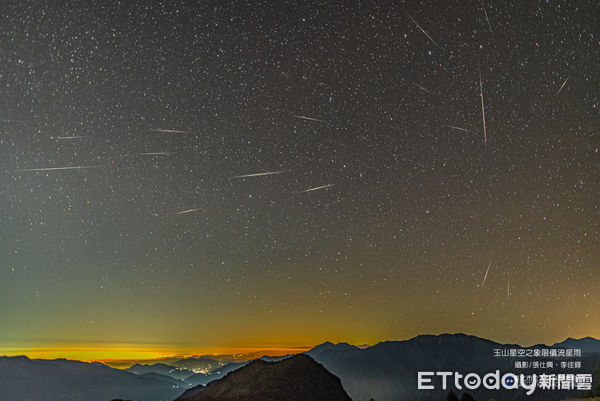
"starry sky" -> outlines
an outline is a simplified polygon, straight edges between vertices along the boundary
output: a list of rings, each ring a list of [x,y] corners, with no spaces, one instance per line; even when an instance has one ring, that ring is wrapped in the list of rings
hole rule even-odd
[[[567,337],[600,336],[599,148],[600,108],[600,14],[595,1],[305,1],[139,1],[57,2],[8,0],[0,5],[0,354],[47,354],[90,358],[260,348],[304,347],[328,340],[361,344],[412,337],[424,333],[465,332],[499,341],[526,344],[560,341]]]

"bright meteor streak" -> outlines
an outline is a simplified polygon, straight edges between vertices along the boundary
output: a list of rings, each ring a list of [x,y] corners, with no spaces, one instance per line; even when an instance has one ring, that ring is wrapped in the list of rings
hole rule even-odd
[[[165,133],[190,133],[190,131],[181,130],[165,129],[153,129],[150,131]]]
[[[323,120],[319,119],[305,116],[297,115],[292,115],[293,117],[306,120],[321,122],[326,122]]]
[[[176,213],[176,215],[179,215],[191,213],[201,210],[200,208],[195,208],[193,209],[189,209],[181,211]]]
[[[229,177],[229,179],[243,178],[256,177],[274,175],[285,173],[289,172],[289,170],[283,170],[279,171],[267,172],[248,174],[235,176]]]
[[[487,139],[486,124],[485,115],[484,98],[482,82],[481,68],[479,64],[479,71],[480,91],[481,102],[482,114],[483,129],[484,137],[484,143],[487,147]]]
[[[441,48],[432,38],[416,21],[411,17],[413,16],[408,15],[408,16],[413,22],[422,32],[422,33],[426,35],[433,44],[437,47],[441,49]]]
[[[334,184],[326,184],[328,185],[324,185],[307,189],[302,191],[298,192],[299,194],[309,192],[315,191],[328,188],[334,186]]]
[[[64,167],[44,168],[22,169],[16,170],[12,170],[15,172],[26,172],[47,171],[69,170],[89,169],[103,167],[100,165],[94,165],[90,166],[70,166]]]
[[[569,78],[569,76],[562,84],[556,94],[557,95],[558,95],[566,84]]]
[[[481,288],[483,288],[488,275],[491,264],[491,261],[490,261],[487,268],[486,272],[484,276],[484,278],[481,285]]]

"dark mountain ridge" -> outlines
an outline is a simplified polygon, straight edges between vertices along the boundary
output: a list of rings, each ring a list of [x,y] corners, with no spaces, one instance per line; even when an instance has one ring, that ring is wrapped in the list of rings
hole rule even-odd
[[[582,350],[582,352],[593,353],[600,353],[600,340],[590,337],[586,337],[578,339],[572,338],[570,337],[565,340],[559,343],[555,343],[552,347],[578,348]]]
[[[124,370],[139,375],[151,373],[155,373],[171,377],[177,380],[183,380],[190,376],[194,375],[196,373],[193,371],[185,368],[181,368],[165,364],[166,363],[157,363],[153,364],[135,364]]]
[[[600,354],[591,352],[585,353],[581,358],[577,358],[582,364],[582,370],[549,369],[533,371],[515,369],[514,362],[525,358],[500,357],[494,356],[494,349],[515,348],[552,348],[546,345],[527,347],[509,344],[503,344],[474,336],[460,333],[456,334],[422,335],[404,341],[385,341],[364,349],[360,348],[336,347],[329,342],[308,351],[314,359],[339,378],[349,395],[356,401],[368,400],[372,397],[378,401],[395,401],[401,399],[437,400],[446,398],[444,392],[439,389],[433,390],[417,390],[417,376],[419,371],[453,371],[465,373],[486,373],[493,372],[497,369],[504,373],[591,373],[600,362]],[[499,398],[509,400],[516,399],[524,394],[517,391],[493,391],[482,389],[470,392],[480,399]],[[558,400],[573,396],[581,396],[583,392],[545,391],[537,391],[527,398],[532,401],[537,399]],[[556,366],[566,359],[544,358],[542,360],[553,360]],[[600,341],[585,341],[588,346],[595,344],[600,345]],[[581,348],[573,346],[568,348]]]
[[[97,362],[91,363],[61,359],[49,360],[30,359],[26,357],[0,357],[0,400],[19,401],[105,401],[117,398],[151,401],[162,401],[171,400],[183,391],[182,383],[167,376],[157,375],[139,375],[121,370],[112,368]]]
[[[205,386],[198,386],[185,392],[175,401],[352,401],[343,388],[339,379],[326,370],[323,366],[314,361],[309,355],[300,354],[277,362],[268,362],[258,359],[239,369],[229,373],[223,378],[212,382]]]

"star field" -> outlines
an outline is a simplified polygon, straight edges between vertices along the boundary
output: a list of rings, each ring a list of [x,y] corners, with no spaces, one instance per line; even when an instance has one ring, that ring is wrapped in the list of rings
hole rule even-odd
[[[309,345],[325,340],[370,343],[424,333],[467,332],[506,342],[534,343],[558,341],[569,336],[600,336],[599,156],[600,98],[600,15],[594,1],[480,1],[331,2],[249,1],[217,2],[70,2],[59,5],[36,0],[2,4],[0,38],[0,227],[0,351],[58,346],[122,344],[187,351],[209,347]]]

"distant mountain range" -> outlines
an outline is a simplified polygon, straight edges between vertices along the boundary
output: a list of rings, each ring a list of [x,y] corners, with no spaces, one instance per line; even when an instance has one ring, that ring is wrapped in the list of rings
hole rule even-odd
[[[191,370],[195,372],[202,371],[209,371],[222,366],[227,363],[231,362],[235,359],[233,355],[229,355],[211,356],[204,355],[200,356],[178,357],[164,357],[157,359],[114,360],[100,361],[106,365],[115,368],[126,369],[135,365],[145,365],[150,366],[158,364],[166,365],[175,368]]]
[[[109,401],[116,398],[149,401],[171,401],[183,392],[187,387],[183,387],[183,382],[175,380],[170,377],[153,373],[139,375],[129,372],[109,367],[99,363],[87,363],[62,359],[52,360],[32,360],[26,357],[0,357],[0,400],[7,401]]]
[[[315,357],[323,352],[332,350],[339,351],[353,351],[361,349],[356,346],[346,343],[342,343],[334,344],[330,342],[326,342],[319,345],[304,353],[314,358]]]
[[[595,339],[567,340],[552,347],[581,348],[584,353],[581,358],[570,358],[582,362],[582,370],[566,369],[521,370],[514,367],[515,360],[533,360],[533,358],[494,357],[494,350],[505,348],[522,348],[517,345],[506,345],[473,336],[462,334],[445,334],[437,336],[429,335],[422,335],[406,341],[388,341],[363,349],[342,343],[337,345],[326,343],[306,352],[332,373],[340,378],[345,389],[354,401],[365,401],[373,398],[378,401],[415,400],[433,400],[444,399],[445,393],[439,390],[417,390],[417,372],[422,371],[452,371],[467,373],[473,372],[483,374],[499,370],[504,373],[591,373],[600,363],[600,341]],[[469,391],[477,399],[488,399],[493,398],[507,400],[519,399],[525,395],[517,391],[494,391],[485,390]],[[577,392],[551,391],[537,391],[526,399],[533,401],[539,399],[558,400],[573,396],[581,395],[581,391]],[[553,360],[556,366],[566,359],[548,358],[535,358],[535,360]],[[535,346],[529,348],[540,348],[549,346]]]
[[[157,363],[153,364],[136,364],[124,370],[138,375],[154,373],[157,374],[165,375],[177,380],[183,380],[195,374],[195,372],[191,370],[168,365],[164,363]]]
[[[387,341],[365,348],[343,343],[335,344],[327,342],[304,353],[340,379],[343,388],[354,401],[367,401],[372,398],[379,401],[416,400],[425,401],[445,399],[446,390],[417,390],[416,380],[418,371],[449,371],[487,373],[498,369],[502,372],[526,373],[514,368],[514,361],[526,358],[494,357],[494,349],[521,348],[517,345],[503,344],[465,334],[444,334],[439,336],[423,335],[404,341]],[[195,373],[190,369],[161,362],[150,365],[134,365],[126,370],[114,369],[99,363],[88,363],[66,360],[34,360],[24,357],[0,357],[0,400],[24,401],[109,401],[116,398],[146,401],[171,401],[194,386],[207,384],[206,389],[237,385],[229,376],[251,365],[257,375],[267,374],[268,361],[298,360],[293,356],[279,357],[264,357],[259,361],[232,363],[220,366],[206,373]],[[541,369],[529,371],[533,373],[589,373],[600,364],[600,340],[589,338],[569,339],[551,346],[555,348],[582,349],[582,358],[534,358],[538,360],[554,360],[558,367],[561,360],[581,360],[582,369]],[[497,399],[518,400],[523,394],[516,391],[480,391],[469,392],[478,400]],[[538,391],[527,400],[534,401],[542,399],[554,401],[574,396],[582,396],[581,392]],[[208,384],[219,380],[219,387]],[[541,345],[529,348],[549,347]]]
[[[245,366],[230,373],[220,380],[214,381],[205,386],[198,386],[185,392],[175,401],[352,401],[342,387],[340,380],[306,354],[301,354],[276,362],[267,362],[259,359],[251,362]]]
[[[581,349],[583,353],[600,353],[600,340],[590,337],[587,337],[579,339],[568,338],[560,343],[555,343],[552,347],[559,347],[570,348],[574,349],[577,348]]]

